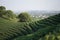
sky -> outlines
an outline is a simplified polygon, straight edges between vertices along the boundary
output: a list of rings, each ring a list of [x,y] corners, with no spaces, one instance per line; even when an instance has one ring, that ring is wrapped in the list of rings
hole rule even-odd
[[[11,10],[15,11],[18,10],[22,11],[35,10],[53,10],[60,11],[60,0],[0,0],[0,6],[5,6],[7,10]]]

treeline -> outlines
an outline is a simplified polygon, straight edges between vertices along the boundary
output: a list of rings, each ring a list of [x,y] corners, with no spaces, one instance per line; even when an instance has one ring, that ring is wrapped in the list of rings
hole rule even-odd
[[[27,22],[31,21],[31,15],[26,12],[24,12],[20,13],[17,17],[16,14],[13,14],[15,13],[11,10],[5,10],[7,9],[3,6],[0,6],[0,17],[11,20],[12,19],[16,18],[19,19],[19,22]]]
[[[0,17],[11,20],[12,18],[13,20],[16,16],[13,12],[12,10],[5,10],[7,9],[3,6],[0,6]]]

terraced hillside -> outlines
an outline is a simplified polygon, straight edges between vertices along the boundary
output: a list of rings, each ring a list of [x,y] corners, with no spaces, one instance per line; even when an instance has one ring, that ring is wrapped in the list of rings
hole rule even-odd
[[[60,30],[59,30],[60,29],[60,14],[55,15],[42,20],[39,20],[40,21],[32,22],[32,23],[29,23],[27,24],[27,23],[19,23],[17,22],[17,23],[14,23],[3,19],[3,20],[0,18],[0,40],[45,40],[46,39],[46,40],[51,40],[51,38],[53,38],[53,40],[55,40],[55,39],[59,39],[58,35],[60,34]],[[51,35],[53,35],[52,37]],[[51,36],[51,37],[50,36]],[[50,39],[49,39],[50,38]]]
[[[43,20],[42,20],[35,22],[34,22],[30,24],[29,25],[31,29],[34,33],[24,36],[21,36],[13,40],[60,40],[60,19],[59,21],[60,17],[60,14],[57,15],[53,16],[52,16]],[[27,30],[28,32],[28,29]]]
[[[1,18],[0,19],[0,40],[5,40],[6,38],[10,38],[11,37],[12,38],[18,34],[19,30],[16,29],[20,28],[21,25],[21,27],[25,24],[24,22],[22,26],[22,23],[18,23],[14,22]]]

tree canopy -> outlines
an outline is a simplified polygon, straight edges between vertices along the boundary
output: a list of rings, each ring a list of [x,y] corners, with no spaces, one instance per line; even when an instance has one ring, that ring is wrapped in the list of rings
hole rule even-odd
[[[8,19],[12,19],[16,17],[16,16],[13,12],[12,10],[5,10],[7,9],[3,6],[0,6],[0,17],[2,17]]]
[[[5,17],[13,19],[16,15],[12,12],[14,11],[8,10],[6,10],[4,14]]]
[[[23,22],[27,22],[31,21],[31,17],[27,12],[23,12],[19,14],[18,17],[20,20],[18,21]]]
[[[5,10],[7,9],[3,6],[0,6],[0,10]]]

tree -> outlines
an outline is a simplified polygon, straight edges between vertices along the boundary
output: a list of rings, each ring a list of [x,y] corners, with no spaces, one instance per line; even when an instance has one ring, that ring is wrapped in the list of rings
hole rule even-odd
[[[31,21],[31,17],[27,12],[23,12],[19,14],[18,17],[20,20],[18,21],[23,22],[27,22]]]
[[[4,17],[3,16],[5,12],[6,11],[1,11],[0,9],[0,17]]]
[[[7,9],[3,6],[0,6],[0,17],[7,19],[11,19],[16,18],[16,15],[14,14],[12,10],[5,10]]]
[[[5,10],[7,9],[3,6],[0,6],[0,10]]]
[[[0,6],[0,17],[2,17],[4,13],[6,10],[7,9],[3,6]]]
[[[12,19],[16,17],[17,16],[13,13],[14,12],[10,10],[6,10],[4,14],[4,17],[7,18],[11,18]]]

